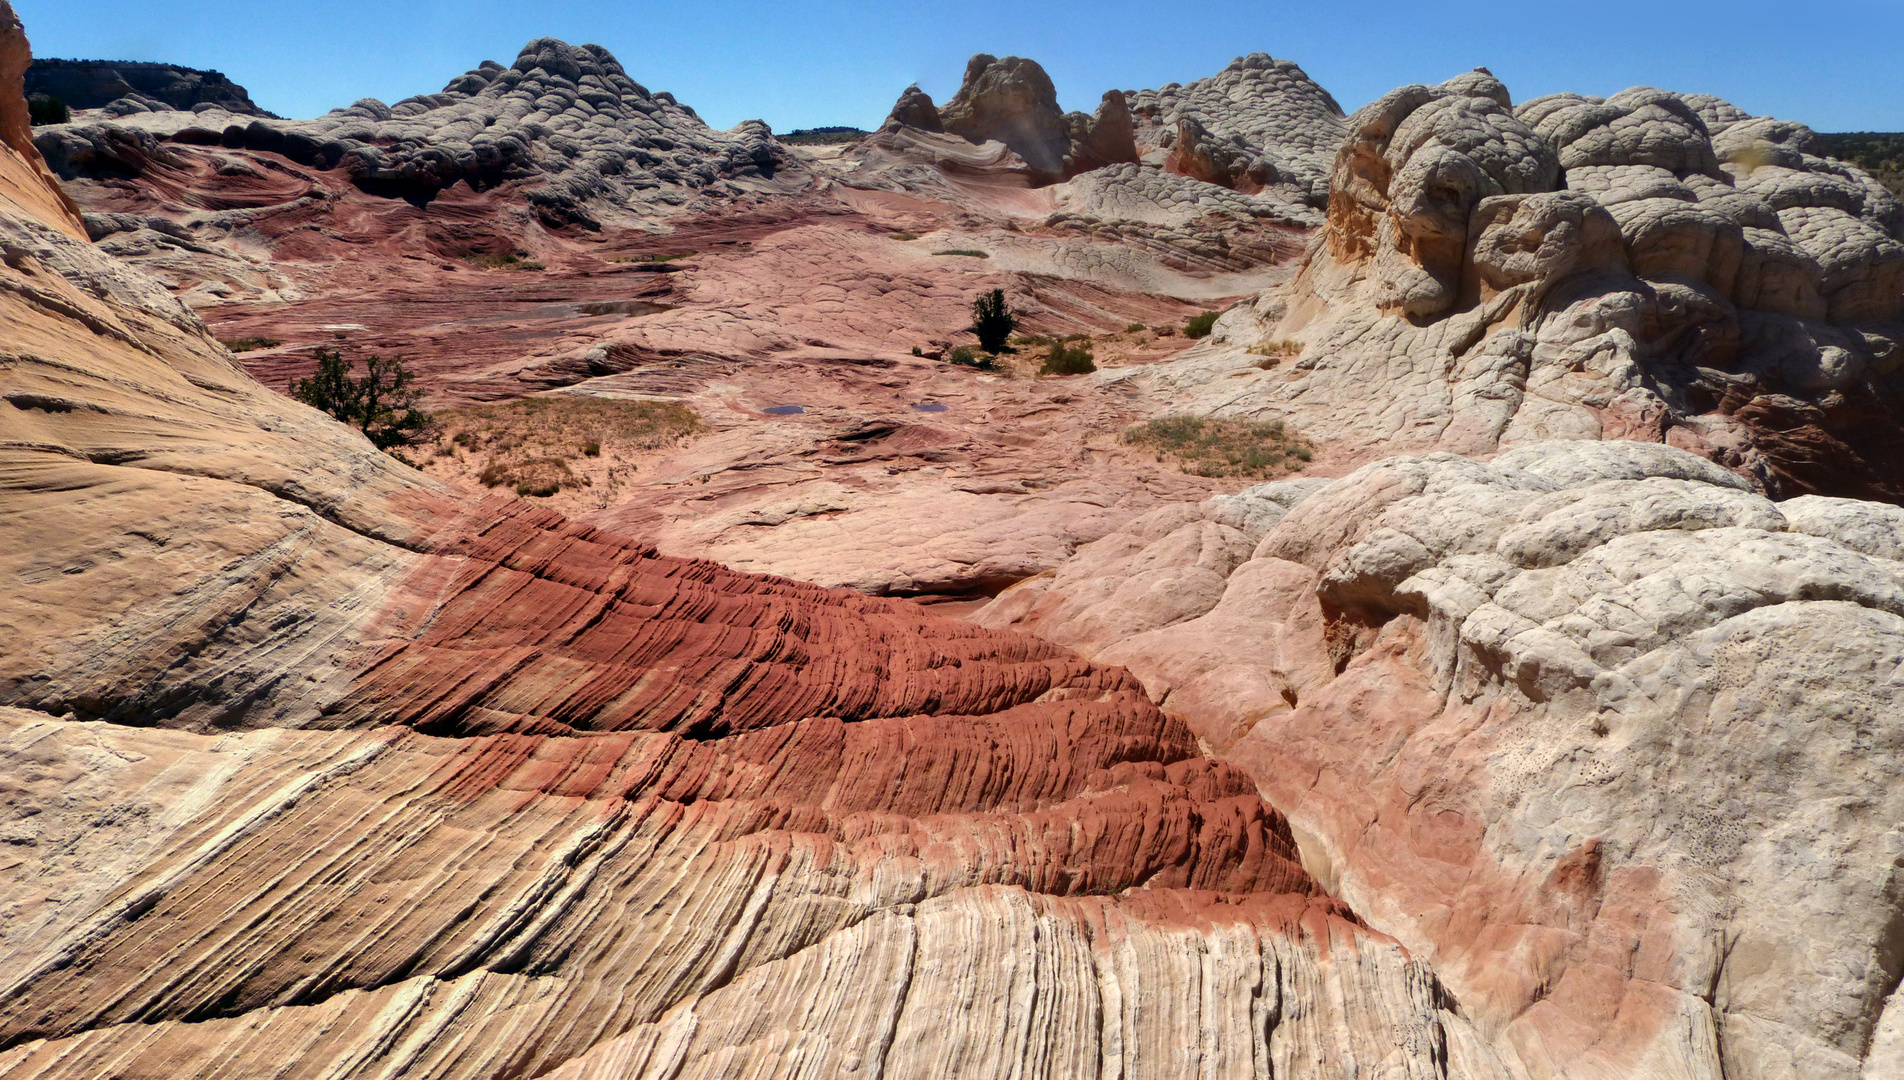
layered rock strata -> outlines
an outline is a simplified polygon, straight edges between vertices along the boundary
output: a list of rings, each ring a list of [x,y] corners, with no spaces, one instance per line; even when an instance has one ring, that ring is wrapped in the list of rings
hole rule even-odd
[[[1904,514],[1890,506],[1811,496],[1774,504],[1713,463],[1675,448],[1628,441],[1528,445],[1485,464],[1448,454],[1384,460],[1337,481],[1290,481],[1153,512],[1087,548],[1056,574],[1016,586],[975,618],[983,625],[1024,628],[1135,672],[1151,694],[1288,813],[1310,870],[1433,966],[1513,1076],[1888,1077],[1904,1021],[1899,1005],[1898,823],[1904,816]]]
[[[8,854],[0,869],[0,1076],[741,1076],[787,1072],[879,1076],[1154,1075],[1207,1069],[1276,1076],[1443,1075],[1471,1054],[1475,1037],[1425,968],[1330,897],[1300,868],[1289,828],[1237,770],[1199,756],[1190,731],[1152,706],[1129,676],[1038,641],[929,616],[913,606],[661,556],[642,544],[512,500],[466,501],[373,449],[352,431],[253,383],[164,289],[45,221],[0,213],[10,258],[0,270],[0,570],[11,582],[0,611],[0,796]]]

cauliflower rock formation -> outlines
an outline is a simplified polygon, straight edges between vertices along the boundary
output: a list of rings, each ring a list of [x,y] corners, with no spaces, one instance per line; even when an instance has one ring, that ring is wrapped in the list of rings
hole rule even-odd
[[[1237,59],[1216,75],[1184,85],[1170,84],[1158,89],[1124,92],[1147,162],[1157,157],[1168,171],[1244,192],[1271,192],[1285,201],[1321,209],[1327,200],[1330,163],[1346,132],[1342,110],[1329,93],[1311,80],[1296,64],[1258,52]]]
[[[1157,389],[1194,402],[1220,400],[1231,415],[1283,415],[1351,461],[1398,449],[1481,453],[1550,438],[1631,438],[1669,442],[1709,455],[1774,493],[1814,491],[1903,499],[1904,413],[1904,206],[1860,169],[1816,155],[1815,135],[1802,125],[1748,115],[1714,98],[1638,88],[1604,99],[1558,94],[1515,106],[1498,80],[1481,70],[1437,86],[1405,86],[1356,112],[1330,172],[1327,229],[1293,286],[1226,317],[1215,338],[1230,349],[1293,337],[1307,347],[1295,364],[1230,383],[1237,354],[1211,355],[1157,379]]]
[[[1529,445],[1484,463],[1446,453],[1384,460],[1336,481],[1294,480],[1151,512],[1085,549],[1061,570],[1006,591],[976,621],[1025,629],[1127,669],[1224,759],[1243,765],[1291,820],[1310,871],[1432,965],[1512,1076],[1891,1077],[1904,1041],[1897,868],[1904,795],[1904,513],[1891,506],[1809,496],[1775,504],[1705,458],[1659,444],[1578,441]]]

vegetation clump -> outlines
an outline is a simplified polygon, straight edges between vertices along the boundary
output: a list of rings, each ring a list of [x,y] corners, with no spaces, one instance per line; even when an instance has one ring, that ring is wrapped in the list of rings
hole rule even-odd
[[[283,344],[282,340],[261,336],[228,339],[220,339],[220,343],[224,345],[229,351],[237,353],[278,347]]]
[[[971,257],[989,259],[989,253],[980,250],[970,249],[945,249],[932,252],[934,255]]]
[[[1307,442],[1285,428],[1281,421],[1238,421],[1180,415],[1162,417],[1128,428],[1123,437],[1124,444],[1153,450],[1159,462],[1174,458],[1183,472],[1205,477],[1269,479],[1296,470],[1311,459],[1313,453]]]
[[[520,496],[546,498],[566,489],[593,487],[593,482],[572,467],[578,458],[600,459],[604,453],[664,449],[706,430],[697,413],[685,406],[667,402],[614,400],[572,395],[528,398],[503,404],[457,407],[437,414],[437,457],[454,458],[459,452],[480,458],[482,466],[476,477],[484,486],[510,488]]]
[[[1007,304],[1002,289],[994,289],[973,302],[973,323],[970,329],[978,338],[983,351],[996,355],[1007,350],[1009,341],[1020,320]]]
[[[473,254],[465,257],[465,261],[481,269],[504,269],[524,271],[538,271],[546,269],[543,263],[527,258],[524,252],[495,254]]]
[[[351,378],[354,362],[335,349],[320,347],[316,351],[317,367],[311,378],[297,381],[290,389],[293,397],[359,429],[376,448],[389,451],[416,444],[431,424],[431,417],[415,407],[424,394],[411,386],[414,377],[400,356],[387,359],[373,354],[367,360],[363,378]]]
[[[1276,366],[1286,359],[1294,358],[1300,354],[1304,347],[1301,342],[1291,339],[1271,340],[1260,341],[1248,347],[1245,352],[1263,358],[1256,362],[1255,367],[1266,370]]]
[[[1212,311],[1202,313],[1191,318],[1185,325],[1183,331],[1184,336],[1193,339],[1202,338],[1209,335],[1220,313]]]
[[[992,370],[995,365],[991,356],[981,357],[969,346],[962,345],[953,348],[947,356],[948,362],[955,365],[967,366],[982,370]]]
[[[35,95],[27,98],[30,126],[37,126],[68,123],[71,119],[70,109],[61,98],[51,95]]]
[[[1088,374],[1097,370],[1093,353],[1088,342],[1069,346],[1062,340],[1053,344],[1040,370],[1041,375],[1071,375]]]

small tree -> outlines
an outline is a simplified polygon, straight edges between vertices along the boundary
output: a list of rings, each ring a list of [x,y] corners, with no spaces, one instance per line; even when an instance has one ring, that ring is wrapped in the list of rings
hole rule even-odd
[[[404,365],[402,357],[384,358],[372,354],[366,362],[366,374],[360,379],[351,378],[352,361],[333,348],[316,349],[317,368],[312,377],[293,384],[292,396],[358,428],[377,448],[386,450],[414,444],[429,425],[429,416],[415,407],[424,394],[411,386],[414,376]]]
[[[974,322],[970,330],[979,338],[981,348],[988,353],[997,354],[1005,350],[1010,337],[1018,324],[1018,319],[1007,305],[1002,289],[994,289],[988,294],[980,296],[973,304]]]
[[[70,111],[63,99],[50,95],[35,95],[27,98],[30,126],[67,123],[71,120]]]

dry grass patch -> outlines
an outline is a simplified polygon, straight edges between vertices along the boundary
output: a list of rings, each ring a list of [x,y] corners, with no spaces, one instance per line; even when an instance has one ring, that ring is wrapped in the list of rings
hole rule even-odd
[[[1159,463],[1175,459],[1183,472],[1206,477],[1270,479],[1298,470],[1313,457],[1308,442],[1287,429],[1281,422],[1236,421],[1194,416],[1165,416],[1128,428],[1123,437],[1124,444],[1151,450]]]
[[[459,407],[434,414],[439,434],[434,453],[439,458],[456,458],[459,453],[482,459],[478,480],[487,487],[510,487],[522,496],[549,497],[565,489],[594,486],[592,479],[576,470],[579,458],[600,458],[604,452],[626,454],[670,448],[706,430],[694,410],[674,403],[563,396],[529,398],[503,404]]]

